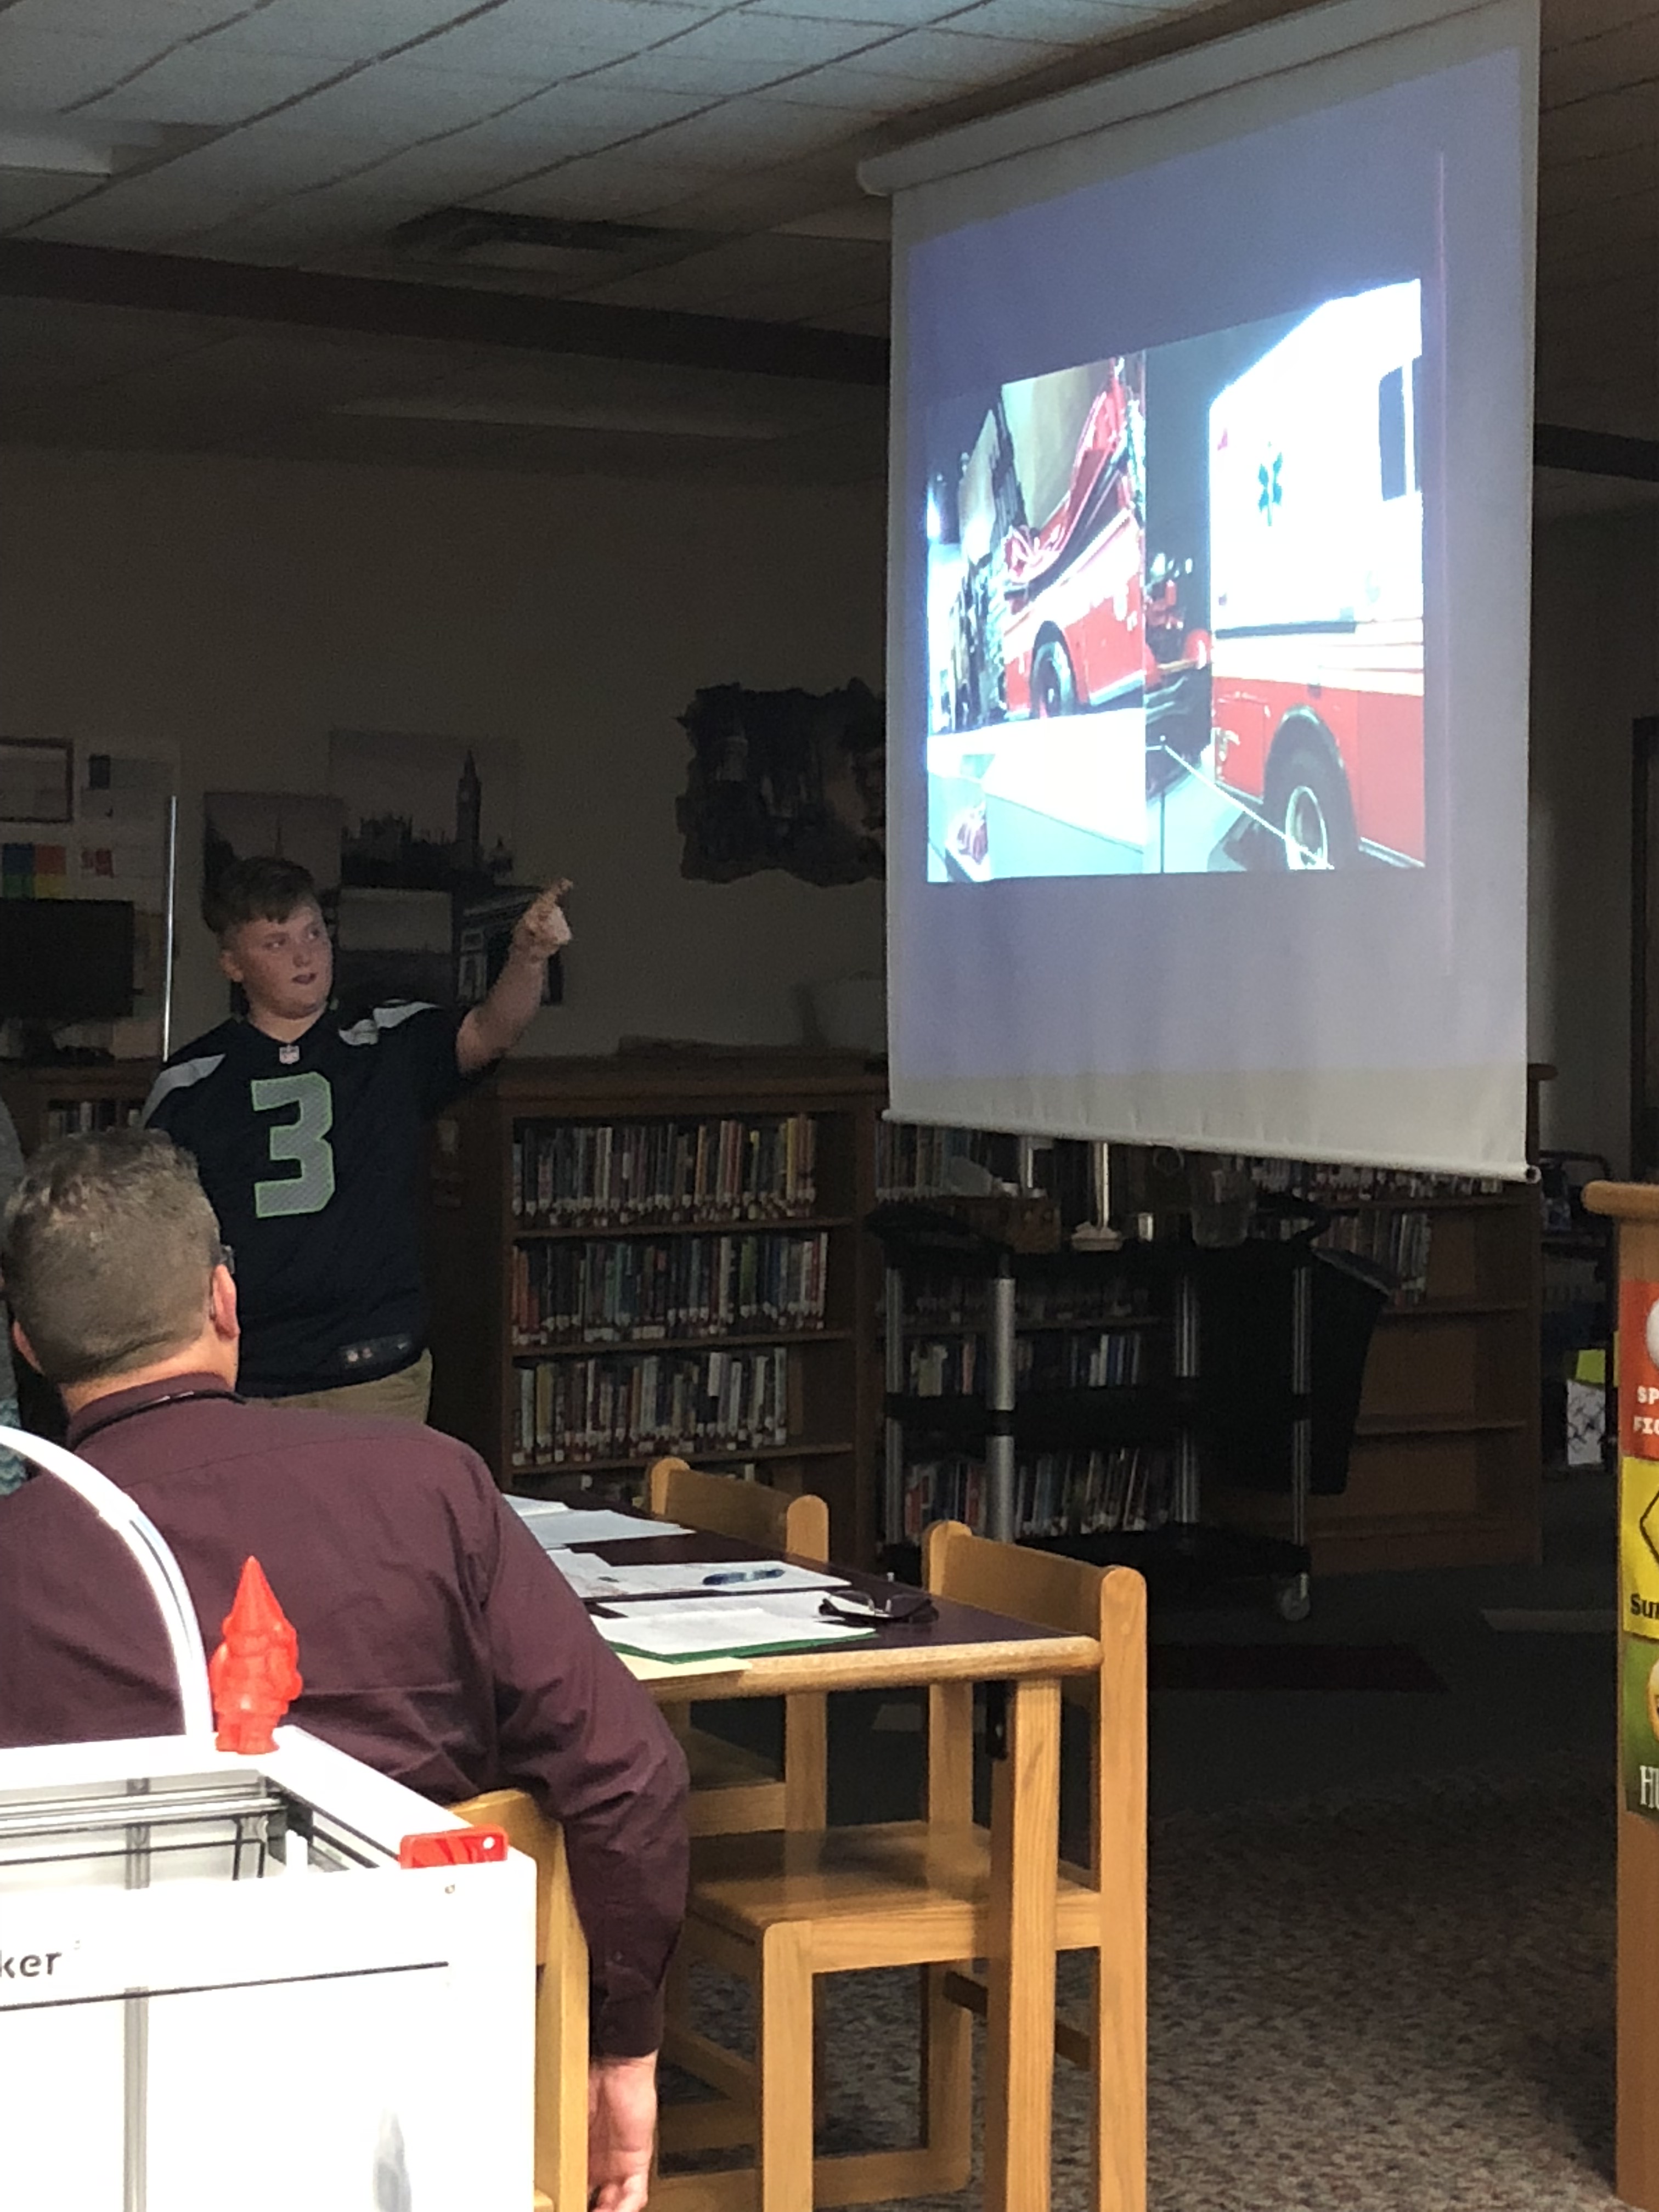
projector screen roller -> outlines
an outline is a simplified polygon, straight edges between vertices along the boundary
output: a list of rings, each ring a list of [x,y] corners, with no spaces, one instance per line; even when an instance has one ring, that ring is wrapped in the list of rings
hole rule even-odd
[[[1505,3],[1464,10],[1326,9],[1029,112],[1030,150],[1005,153],[1013,117],[890,161],[897,175],[889,753],[890,1037],[894,1109],[902,1118],[1490,1173],[1523,1172],[1532,139],[1535,135],[1535,10]],[[1083,129],[1090,97],[1116,112]]]

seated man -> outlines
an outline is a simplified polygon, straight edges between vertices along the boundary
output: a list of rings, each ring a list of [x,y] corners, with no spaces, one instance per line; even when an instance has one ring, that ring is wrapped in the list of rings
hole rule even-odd
[[[574,1594],[466,1447],[424,1428],[246,1402],[235,1395],[239,1337],[235,1289],[216,1220],[187,1156],[158,1132],[128,1130],[64,1139],[35,1155],[5,1209],[0,1255],[18,1349],[63,1393],[70,1444],[136,1498],[177,1553],[209,1650],[216,1645],[245,1558],[256,1555],[297,1632],[303,1688],[292,1717],[320,1737],[433,1800],[450,1802],[496,1786],[523,1786],[563,1826],[574,1897],[591,1952],[594,1990],[591,2160],[602,2212],[633,2212],[644,2203],[653,2126],[662,1981],[683,1914],[686,1866],[684,1759],[652,1701],[599,1638]],[[65,1486],[41,1475],[0,1502],[0,1747],[177,1733],[180,1717],[167,1647],[151,1596],[122,1546]]]

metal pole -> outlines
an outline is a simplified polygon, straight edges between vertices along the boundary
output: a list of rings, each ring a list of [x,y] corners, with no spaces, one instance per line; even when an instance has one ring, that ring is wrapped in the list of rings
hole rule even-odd
[[[904,1449],[902,1425],[890,1408],[884,1420],[884,1484],[883,1522],[885,1540],[892,1544],[903,1536],[903,1496]],[[890,1398],[902,1395],[906,1380],[903,1339],[903,1278],[901,1269],[889,1265],[884,1271],[884,1389]]]
[[[1311,1253],[1303,1246],[1293,1273],[1292,1286],[1291,1384],[1297,1403],[1291,1433],[1291,1540],[1300,1547],[1307,1544],[1313,1437],[1311,1394],[1313,1384],[1312,1328],[1314,1261]]]
[[[996,1540],[1012,1541],[1016,1535],[1016,1477],[1013,1425],[1016,1360],[1016,1286],[1011,1255],[1003,1252],[988,1285],[988,1349],[987,1534]]]
[[[1200,1320],[1197,1284],[1190,1269],[1183,1266],[1176,1276],[1175,1299],[1174,1376],[1178,1383],[1195,1382],[1200,1375]],[[1200,1467],[1197,1438],[1185,1419],[1176,1432],[1171,1520],[1179,1525],[1191,1527],[1199,1523],[1200,1506]]]

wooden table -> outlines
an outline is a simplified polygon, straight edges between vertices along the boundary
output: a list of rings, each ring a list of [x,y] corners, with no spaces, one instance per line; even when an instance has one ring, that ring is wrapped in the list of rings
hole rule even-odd
[[[984,2203],[987,2212],[1048,2212],[1055,1994],[1055,1907],[1059,1834],[1060,1684],[1062,1677],[1096,1672],[1103,1663],[1100,1645],[1093,1638],[1060,1634],[940,1599],[932,1623],[881,1625],[871,1638],[811,1650],[757,1656],[735,1672],[648,1685],[662,1702],[779,1697],[799,1691],[898,1689],[962,1680],[996,1686],[987,1711],[986,1747],[991,1763],[991,1942],[985,1964],[988,1992],[985,2085]],[[749,1561],[775,1556],[731,1540],[699,1534],[587,1547],[619,1563]],[[653,2186],[652,2203],[665,2212],[696,2194],[696,2176],[661,2176]],[[836,1566],[830,1571],[871,1592],[892,1593],[894,1583]]]

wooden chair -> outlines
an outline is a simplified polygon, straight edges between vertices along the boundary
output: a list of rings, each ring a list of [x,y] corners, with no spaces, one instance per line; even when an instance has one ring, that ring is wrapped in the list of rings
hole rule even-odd
[[[557,1825],[545,1819],[529,1796],[515,1789],[481,1794],[451,1808],[474,1826],[501,1828],[512,1846],[534,1859],[538,1870],[535,1958],[538,1973],[535,2036],[535,2103],[532,2212],[586,2212],[587,2185],[588,1959],[568,1881],[562,1834]]]
[[[929,1690],[927,1819],[916,1822],[725,1839],[714,1851],[696,1850],[685,1947],[749,1980],[757,1990],[757,2061],[725,2053],[717,2087],[758,2112],[759,2173],[701,2175],[685,2202],[708,2212],[741,2206],[776,2212],[961,2189],[969,2176],[971,2011],[983,2011],[987,1996],[970,1965],[988,1948],[989,1833],[972,1820],[972,1684],[951,1682]],[[959,1523],[938,1523],[926,1533],[926,1582],[938,1595],[1100,1641],[1101,1674],[1064,1685],[1093,1715],[1089,1865],[1059,1865],[1055,1947],[1093,1953],[1092,1999],[1085,2027],[1056,2021],[1055,2051],[1091,2074],[1094,2188],[1087,2201],[1100,2212],[1144,2212],[1146,2070],[1146,1590],[1140,1576],[978,1539]],[[923,1967],[923,2142],[921,2149],[814,2160],[811,2144],[813,1978],[823,1973],[907,1964]]]
[[[821,1695],[801,1694],[785,1700],[782,1773],[763,1757],[690,1725],[688,1707],[665,1707],[686,1753],[693,1788],[687,1816],[693,1837],[779,1829],[822,1827],[825,1820],[826,1704]],[[823,1499],[811,1495],[790,1497],[763,1484],[696,1472],[682,1458],[665,1457],[652,1462],[646,1475],[646,1504],[652,1516],[815,1561],[828,1559],[828,1512]]]

